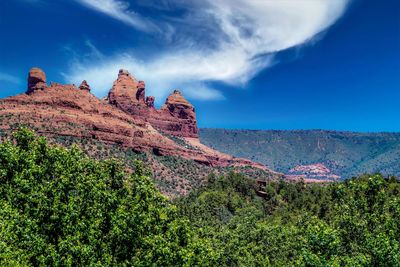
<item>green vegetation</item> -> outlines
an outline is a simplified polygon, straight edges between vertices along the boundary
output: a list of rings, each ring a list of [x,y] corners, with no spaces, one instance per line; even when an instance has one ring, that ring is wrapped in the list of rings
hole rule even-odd
[[[153,159],[161,164],[164,170],[154,171],[153,176],[158,187],[164,192],[171,192],[175,195],[180,195],[179,188],[183,185],[184,189],[189,190],[197,187],[205,183],[209,175],[226,175],[231,172],[235,172],[243,174],[248,178],[257,179],[261,177],[264,179],[272,179],[278,177],[272,173],[256,168],[246,166],[246,167],[233,166],[221,167],[208,166],[194,162],[193,160],[188,160],[180,157],[166,156],[158,156]],[[169,176],[173,179],[164,179]],[[169,171],[171,174],[167,175]]]
[[[163,136],[168,138],[174,142],[178,145],[184,147],[188,149],[194,150],[198,150],[199,149],[193,146],[182,138],[180,137],[171,135],[166,133],[159,129],[158,128],[159,133],[163,135]]]
[[[168,156],[157,156],[149,153],[139,152],[128,148],[124,148],[116,144],[108,144],[95,139],[87,138],[78,138],[70,136],[56,136],[49,139],[50,142],[59,144],[65,147],[70,147],[73,145],[77,145],[90,157],[101,160],[101,159],[114,158],[124,163],[128,168],[133,170],[135,168],[134,164],[136,160],[140,160],[152,170],[152,177],[157,186],[162,192],[172,196],[178,196],[184,191],[188,191],[193,187],[197,187],[206,181],[208,175],[212,174],[225,175],[232,171],[243,173],[247,177],[256,179],[260,177],[271,177],[271,173],[259,169],[248,167],[212,167],[197,163],[192,160],[185,159],[180,157]],[[176,137],[177,140],[181,138]]]
[[[187,196],[169,201],[155,188],[149,177],[151,173],[140,163],[134,160],[134,173],[125,172],[125,165],[114,160],[95,160],[88,157],[75,146],[65,148],[48,144],[46,139],[35,137],[30,131],[22,130],[15,133],[13,140],[0,143],[0,266],[108,266],[112,265],[135,266],[400,266],[400,182],[394,177],[385,178],[381,175],[366,175],[343,182],[326,185],[295,183],[289,183],[282,180],[269,181],[265,189],[266,198],[256,196],[254,180],[233,172],[222,176],[210,175],[207,183],[194,190]]]
[[[212,176],[207,186],[194,191],[188,196],[177,201],[181,216],[190,220],[195,230],[202,238],[210,241],[216,254],[219,265],[226,266],[400,266],[400,182],[394,177],[386,179],[380,175],[367,175],[344,182],[327,185],[295,183],[290,183],[283,181],[269,182],[265,189],[267,196],[263,199],[256,196],[253,181],[245,179],[242,175],[232,173],[228,176],[216,178]]]
[[[304,165],[322,163],[337,175],[348,178],[366,173],[382,173],[386,175],[400,175],[400,133],[360,133],[314,130],[307,131],[243,130],[205,129],[200,129],[200,137],[202,143],[223,152],[240,157],[248,158],[266,165],[276,171],[286,173],[297,165]]]
[[[123,166],[112,160],[96,161],[88,158],[76,147],[68,149],[48,145],[44,138],[36,138],[30,131],[22,130],[14,135],[15,144],[9,141],[0,145],[0,266],[31,265],[51,266],[126,265],[143,266],[202,265],[205,255],[212,254],[207,251],[207,242],[197,241],[186,220],[177,217],[175,208],[155,188],[147,176],[146,171],[140,164],[136,164],[135,173],[130,175],[125,172]]]

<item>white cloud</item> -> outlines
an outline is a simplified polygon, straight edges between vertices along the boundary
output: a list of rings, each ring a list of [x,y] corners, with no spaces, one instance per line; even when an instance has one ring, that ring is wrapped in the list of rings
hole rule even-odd
[[[154,24],[147,20],[143,17],[139,16],[136,12],[131,11],[127,2],[116,0],[75,0],[79,3],[89,8],[93,9],[97,11],[105,14],[113,18],[121,21],[140,30],[148,32],[157,30],[157,28]]]
[[[21,83],[20,79],[12,75],[0,72],[0,81],[6,82],[8,83],[19,84]]]
[[[202,100],[220,100],[225,99],[225,98],[220,91],[210,88],[205,85],[201,83],[191,83],[193,84],[183,85],[184,87],[182,88],[186,88],[186,96],[190,98]]]
[[[148,90],[158,98],[163,97],[173,88],[183,86],[181,89],[190,97],[203,99],[222,98],[221,93],[206,86],[206,83],[216,81],[238,86],[243,86],[263,69],[270,66],[274,63],[274,55],[280,51],[306,43],[333,24],[344,12],[349,0],[220,0],[192,1],[170,0],[163,3],[168,6],[181,5],[188,10],[187,14],[179,18],[167,19],[158,22],[159,29],[167,25],[174,28],[168,31],[169,35],[173,32],[177,41],[172,43],[170,48],[161,52],[155,52],[151,59],[145,62],[141,61],[137,54],[130,52],[106,56],[89,65],[85,62],[75,62],[65,77],[69,81],[77,83],[81,80],[86,79],[91,83],[97,94],[104,95],[109,90],[118,70],[122,68],[128,69],[139,78],[146,81]],[[129,24],[138,29],[139,21],[146,26],[149,20],[141,20],[137,14],[132,12],[127,4],[121,1],[105,0],[76,0],[121,21]]]
[[[180,89],[189,97],[202,100],[223,99],[222,94],[216,90],[206,86],[203,81],[210,80],[210,71],[207,66],[207,62],[203,61],[199,64],[200,60],[196,58],[191,58],[191,55],[167,55],[163,58],[150,62],[147,64],[129,54],[123,54],[109,58],[104,58],[88,68],[86,64],[83,64],[76,61],[72,64],[73,73],[65,73],[63,74],[69,82],[77,84],[83,80],[87,80],[96,95],[103,96],[108,92],[117,76],[119,68],[128,69],[137,79],[146,81],[146,91],[147,95],[155,95],[158,103],[162,102],[169,92],[170,94],[173,89]],[[232,68],[226,68],[225,72],[221,72],[221,76],[227,77],[232,74]],[[218,59],[214,59],[222,62],[223,58]],[[204,79],[199,79],[200,75]]]

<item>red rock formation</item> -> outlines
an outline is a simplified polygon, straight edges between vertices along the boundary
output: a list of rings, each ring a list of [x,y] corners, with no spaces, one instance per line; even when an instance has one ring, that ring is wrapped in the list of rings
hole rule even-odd
[[[145,85],[144,81],[139,81],[137,85],[136,99],[141,103],[145,101]]]
[[[90,87],[87,82],[86,80],[83,80],[80,86],[79,85],[79,89],[87,91],[91,92],[90,91]]]
[[[154,98],[149,97],[144,101],[144,83],[138,82],[126,71],[121,70],[106,101],[100,100],[89,92],[90,88],[84,80],[78,89],[75,85],[63,85],[53,82],[50,87],[47,86],[44,72],[37,68],[33,68],[29,73],[27,94],[22,94],[0,100],[0,129],[8,133],[21,125],[26,125],[36,129],[37,133],[48,136],[70,136],[80,138],[93,138],[106,143],[117,144],[140,151],[161,155],[178,156],[211,166],[253,166],[264,170],[268,170],[265,166],[245,159],[235,158],[229,155],[218,152],[201,144],[197,137],[197,129],[195,115],[193,106],[177,91],[170,95],[161,110],[155,110],[153,106]],[[185,145],[180,144],[160,133],[156,128],[175,135],[184,136],[180,139]],[[143,116],[149,113],[149,119]]]
[[[196,118],[195,111],[194,107],[183,97],[180,91],[176,90],[166,99],[165,103],[158,112],[158,116],[151,118],[151,123],[156,127],[169,134],[177,136],[194,138],[198,138],[198,131]]]
[[[42,90],[46,88],[47,87],[46,80],[46,76],[44,72],[40,69],[36,67],[34,67],[29,71],[28,78],[28,85],[27,94],[30,94],[37,90]]]
[[[108,95],[108,99],[109,103],[114,105],[123,110],[131,114],[132,105],[135,105],[139,103],[138,91],[138,87],[139,83],[127,70],[122,70],[122,68],[119,72],[117,80],[114,83]]]
[[[147,96],[145,100],[146,104],[148,107],[153,109],[154,107],[155,97],[153,96]]]
[[[150,96],[145,98],[145,83],[142,81],[137,81],[127,70],[120,70],[118,77],[108,95],[108,102],[136,118],[140,118],[149,122],[152,126],[161,131],[171,135],[182,137],[198,138],[198,131],[194,107],[185,99],[179,91],[175,90],[167,99],[165,103],[159,111],[154,108],[154,97]]]

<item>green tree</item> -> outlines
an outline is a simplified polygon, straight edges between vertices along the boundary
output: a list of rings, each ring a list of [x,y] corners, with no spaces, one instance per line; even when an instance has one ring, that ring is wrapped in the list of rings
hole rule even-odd
[[[194,234],[187,221],[176,216],[176,207],[170,204],[165,197],[160,194],[146,174],[145,168],[136,162],[136,171],[132,175],[125,172],[123,166],[114,160],[95,161],[87,157],[76,146],[69,149],[48,145],[46,139],[35,137],[32,132],[23,129],[15,133],[13,140],[0,144],[0,265],[20,265],[72,266],[101,265],[174,266],[208,265],[212,260],[213,254],[206,242],[198,239]]]

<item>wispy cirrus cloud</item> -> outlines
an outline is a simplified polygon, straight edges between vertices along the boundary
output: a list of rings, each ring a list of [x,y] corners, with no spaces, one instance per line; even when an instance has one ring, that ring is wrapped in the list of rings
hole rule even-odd
[[[137,29],[150,32],[147,27],[161,29],[168,44],[166,48],[159,51],[153,51],[150,60],[143,61],[138,52],[121,51],[115,54],[104,56],[92,64],[76,61],[65,76],[68,81],[75,82],[87,78],[100,95],[104,95],[111,85],[119,68],[126,68],[149,84],[149,88],[158,88],[150,93],[163,98],[172,87],[182,87],[185,93],[195,98],[208,99],[221,99],[222,94],[208,85],[213,82],[220,82],[237,86],[243,86],[263,69],[275,65],[274,56],[281,51],[309,42],[336,22],[346,10],[349,0],[279,0],[202,0],[187,1],[179,0],[169,0],[159,1],[149,0],[141,3],[166,14],[152,18],[142,18],[132,10],[127,2],[112,0],[75,0],[82,4],[106,14]],[[178,8],[185,11],[170,17],[170,12]]]
[[[140,30],[148,32],[157,30],[156,25],[146,19],[130,9],[130,6],[128,2],[116,0],[74,0],[87,7],[97,11],[105,14],[113,18],[121,21],[127,24]]]

